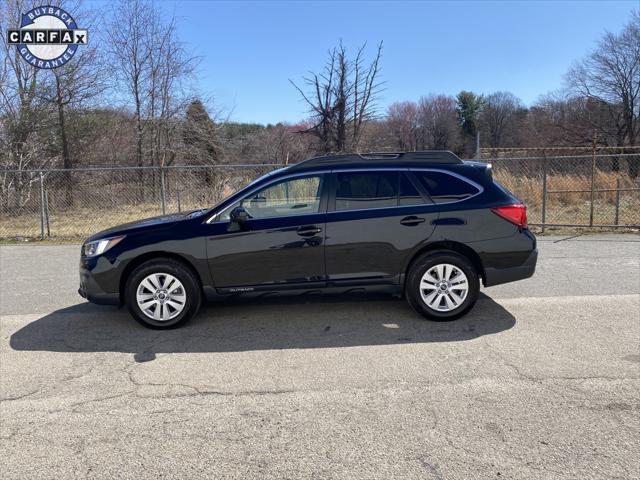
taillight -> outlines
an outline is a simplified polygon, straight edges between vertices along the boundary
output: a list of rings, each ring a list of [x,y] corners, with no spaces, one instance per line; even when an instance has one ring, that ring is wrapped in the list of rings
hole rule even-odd
[[[511,205],[494,208],[493,207],[492,212],[496,214],[510,222],[522,228],[526,228],[527,226],[526,206],[522,204],[515,204]]]

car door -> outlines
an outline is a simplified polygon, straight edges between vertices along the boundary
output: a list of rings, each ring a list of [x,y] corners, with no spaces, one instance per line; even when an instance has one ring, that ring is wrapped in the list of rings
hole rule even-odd
[[[326,220],[325,254],[326,258],[327,279],[330,285],[355,284],[398,283],[407,258],[419,245],[426,243],[435,228],[434,221],[438,216],[437,210],[406,170],[355,170],[355,171],[332,171],[332,186]]]
[[[209,225],[210,230],[207,239],[207,253],[209,266],[216,288],[222,291],[246,291],[268,289],[324,286],[325,279],[324,250],[324,235],[326,208],[325,176],[321,174],[308,174],[276,180],[248,194],[241,200],[228,207],[218,215],[218,219]],[[230,211],[239,206],[245,208],[251,217],[242,228],[228,218]]]

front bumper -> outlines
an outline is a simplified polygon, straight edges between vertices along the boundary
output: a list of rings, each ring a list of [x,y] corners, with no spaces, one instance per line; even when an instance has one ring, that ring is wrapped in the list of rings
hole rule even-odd
[[[78,292],[79,295],[84,298],[93,303],[107,305],[120,305],[121,301],[119,292],[108,292],[103,289],[94,278],[93,271],[96,265],[96,259],[81,258],[79,271],[80,281]]]
[[[530,254],[523,264],[514,267],[502,268],[485,268],[484,271],[485,275],[484,286],[487,287],[511,282],[528,278],[534,274],[536,266],[538,254],[538,251],[536,247]]]

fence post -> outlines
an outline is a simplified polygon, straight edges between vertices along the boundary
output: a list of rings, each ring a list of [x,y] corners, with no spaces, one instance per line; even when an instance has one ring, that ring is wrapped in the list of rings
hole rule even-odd
[[[596,136],[594,133],[593,142],[592,156],[591,175],[590,202],[590,208],[589,227],[593,226],[594,222],[594,198],[595,182],[596,160]]]
[[[44,177],[42,171],[40,173],[40,220],[41,240],[45,240],[45,206],[44,183]]]
[[[546,224],[546,214],[547,192],[547,159],[545,154],[545,158],[543,160],[543,175],[542,190],[543,188],[542,195],[542,210],[541,214],[542,232],[543,233],[545,232]]]
[[[50,228],[50,218],[48,192],[49,191],[45,190],[45,203],[44,201],[45,207],[46,231],[47,238],[51,237]]]
[[[614,225],[618,226],[619,222],[619,217],[620,195],[620,178],[616,178],[616,191],[615,210],[615,214]]]
[[[165,215],[166,213],[166,199],[165,182],[164,169],[161,165],[160,170],[160,174],[161,192],[160,190],[161,204],[162,214]]]

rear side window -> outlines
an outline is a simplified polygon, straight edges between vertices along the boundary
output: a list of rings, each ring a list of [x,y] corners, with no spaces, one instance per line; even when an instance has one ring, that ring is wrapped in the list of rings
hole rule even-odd
[[[390,207],[397,206],[398,202],[398,179],[397,172],[346,172],[337,174],[336,204],[334,209],[339,210],[346,210]]]
[[[478,188],[466,181],[457,177],[443,172],[427,171],[414,171],[415,175],[427,191],[435,203],[443,203],[459,201],[471,197],[479,192]]]

